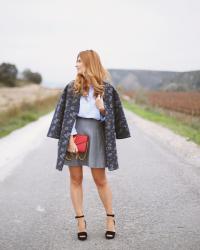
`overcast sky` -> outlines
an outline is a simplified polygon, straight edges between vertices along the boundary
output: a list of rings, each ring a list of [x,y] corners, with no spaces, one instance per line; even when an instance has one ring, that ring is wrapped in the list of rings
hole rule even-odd
[[[92,49],[97,51],[105,68],[140,69],[179,71],[200,70],[200,1],[196,0],[105,0],[98,1],[94,0],[76,0],[72,1],[62,0],[6,0],[4,1],[0,0],[1,7],[0,24],[1,31],[0,46],[0,63],[7,62],[15,64],[20,71],[27,68],[41,73],[45,83],[50,82],[54,84],[65,84],[70,80],[75,78],[76,72],[75,63],[78,52],[82,50]]]

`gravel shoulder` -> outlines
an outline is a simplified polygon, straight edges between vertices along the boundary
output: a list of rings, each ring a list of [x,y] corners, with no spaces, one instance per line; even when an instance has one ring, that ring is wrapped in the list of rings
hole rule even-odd
[[[140,129],[147,135],[159,143],[168,150],[172,152],[185,161],[190,165],[200,168],[200,146],[195,143],[191,141],[188,141],[187,138],[186,138],[175,133],[169,129],[159,124],[157,124],[153,122],[142,118],[132,112],[128,110],[126,110],[126,114],[127,118],[133,125],[138,127]],[[134,138],[134,133],[132,136],[133,140]]]

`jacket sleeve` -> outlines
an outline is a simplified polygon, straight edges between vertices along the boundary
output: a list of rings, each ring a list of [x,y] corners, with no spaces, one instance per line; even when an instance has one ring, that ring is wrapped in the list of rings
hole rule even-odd
[[[118,93],[116,89],[113,86],[113,107],[114,111],[115,127],[116,139],[122,139],[126,138],[131,137],[131,136],[128,125],[124,112],[122,104]]]
[[[58,102],[56,106],[52,120],[47,134],[47,137],[56,138],[54,139],[59,139],[60,137],[63,120],[65,108],[66,100],[68,85],[69,84],[67,84],[61,94],[59,98]]]

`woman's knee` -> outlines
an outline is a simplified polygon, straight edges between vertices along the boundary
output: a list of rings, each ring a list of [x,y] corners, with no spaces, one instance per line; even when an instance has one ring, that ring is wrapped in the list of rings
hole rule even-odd
[[[72,184],[78,186],[82,184],[83,177],[81,176],[83,175],[71,175],[70,179]]]
[[[104,187],[107,183],[107,182],[106,178],[101,178],[97,177],[99,178],[94,178],[94,183],[95,181],[96,186],[100,187]]]
[[[101,170],[100,170],[94,169],[96,170],[92,170],[92,173],[95,184],[99,187],[104,187],[107,183],[107,179],[105,173],[105,171]]]
[[[78,186],[82,184],[83,178],[82,168],[78,169],[80,168],[76,169],[78,168],[74,169],[76,168],[72,169],[71,167],[70,172],[70,180],[73,185],[77,185]]]

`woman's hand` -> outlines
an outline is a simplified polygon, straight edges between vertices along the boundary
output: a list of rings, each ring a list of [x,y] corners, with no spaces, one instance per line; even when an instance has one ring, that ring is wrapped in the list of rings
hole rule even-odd
[[[103,99],[100,95],[100,93],[96,98],[96,99],[95,103],[97,107],[100,111],[100,112],[104,113],[105,111],[105,109]]]
[[[74,141],[73,136],[74,135],[70,135],[69,144],[68,143],[67,151],[74,153],[77,153],[78,151],[78,149]]]

